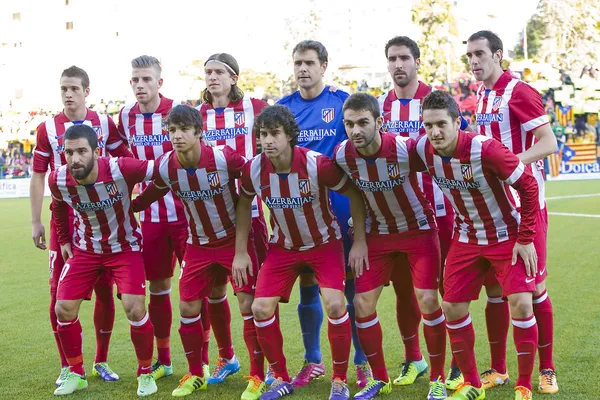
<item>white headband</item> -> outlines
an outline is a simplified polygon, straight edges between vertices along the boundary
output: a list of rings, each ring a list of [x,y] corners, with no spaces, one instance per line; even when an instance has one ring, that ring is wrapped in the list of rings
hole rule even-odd
[[[227,64],[221,61],[214,59],[210,60],[209,60],[205,63],[205,67],[208,62],[214,62],[222,65],[225,66],[228,71],[233,75],[237,76],[238,74]]]

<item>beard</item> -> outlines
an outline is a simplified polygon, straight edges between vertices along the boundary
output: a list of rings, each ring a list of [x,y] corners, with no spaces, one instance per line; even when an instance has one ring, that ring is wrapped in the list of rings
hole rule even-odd
[[[77,180],[83,180],[87,178],[92,171],[94,166],[94,159],[92,158],[86,165],[78,164],[74,164],[70,166],[68,166],[72,176]],[[74,168],[78,168],[79,169],[74,169]],[[79,168],[82,167],[84,168]]]

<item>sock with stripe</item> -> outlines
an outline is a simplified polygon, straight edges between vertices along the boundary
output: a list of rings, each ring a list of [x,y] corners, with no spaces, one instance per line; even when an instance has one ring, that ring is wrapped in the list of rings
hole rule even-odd
[[[250,376],[257,376],[263,381],[265,380],[264,367],[264,355],[258,341],[257,333],[252,314],[242,314],[243,322],[243,332],[244,340],[248,350],[250,365]]]
[[[234,357],[234,352],[231,334],[230,323],[231,325],[231,313],[229,304],[226,295],[221,298],[214,299],[212,298],[208,298],[208,311],[211,326],[218,346],[219,357],[229,360]]]
[[[452,352],[462,373],[463,373],[465,382],[469,383],[476,388],[481,388],[481,382],[477,369],[474,351],[475,335],[470,314],[467,315],[459,319],[452,321],[447,321],[446,325],[450,341]]]
[[[439,309],[430,314],[423,314],[423,330],[430,361],[430,381],[433,381],[439,377],[443,380],[445,380],[445,375],[444,371],[446,351],[446,333],[445,318],[440,307]]]
[[[360,342],[355,324],[355,318],[356,320],[354,304],[353,303],[355,295],[355,279],[347,279],[345,286],[345,295],[347,303],[346,308],[349,315],[351,325],[352,333],[352,341],[354,348],[354,361],[353,359],[355,365],[362,365],[368,361],[365,354],[363,350]]]
[[[70,369],[70,371],[81,376],[85,376],[85,370],[84,372],[82,349],[83,335],[82,328],[78,317],[70,321],[58,321],[58,333],[66,359]]]
[[[153,352],[153,337],[154,327],[149,317],[149,313],[146,313],[140,321],[129,321],[130,325],[130,332],[131,340],[135,349],[138,362],[138,366],[137,375],[146,374],[150,373],[151,369]]]
[[[163,364],[169,366],[171,365],[170,350],[170,334],[172,322],[172,308],[170,298],[171,289],[166,290],[161,292],[155,293],[150,292],[150,299],[148,307],[148,312],[150,316],[151,322],[154,327],[154,335],[156,338],[158,358],[158,361]]]
[[[341,316],[336,318],[334,317],[328,317],[328,337],[331,349],[333,364],[333,374],[332,379],[338,378],[345,382],[347,381],[347,375],[348,363],[352,339],[352,329],[348,312],[346,312]]]
[[[320,333],[324,315],[319,293],[319,288],[317,284],[312,286],[300,286],[300,302],[298,305],[298,313],[299,319],[305,351],[304,358],[311,363],[321,363],[322,359],[322,355],[320,347]]]
[[[516,318],[512,318],[513,331],[513,335],[517,352],[518,368],[519,375],[515,386],[523,386],[531,390],[532,388],[532,372],[534,367],[538,342],[538,328],[535,317],[532,313],[531,317],[520,319]]]
[[[64,352],[62,346],[58,332],[58,324],[57,317],[55,312],[56,298],[56,294],[51,294],[51,299],[49,309],[50,320],[53,333],[57,347],[62,368],[69,366]]]
[[[112,330],[114,325],[115,311],[115,306],[113,294],[113,285],[97,285],[93,288],[96,296],[93,315],[94,325],[96,333],[96,353],[95,362],[98,363],[107,361],[109,347]]]
[[[377,316],[377,312],[366,317],[356,317],[356,324],[358,335],[372,371],[374,379],[382,381],[388,382],[389,378],[386,367],[382,343],[382,329]]]
[[[208,297],[204,297],[202,301],[201,310],[201,320],[204,331],[204,341],[202,349],[202,363],[208,365],[209,363],[209,344],[211,327],[208,312]]]
[[[500,297],[496,298],[488,297],[485,309],[485,315],[487,328],[487,332],[490,349],[491,359],[491,368],[502,374],[506,373],[507,369],[506,362],[507,340],[510,323],[510,315],[509,304]]]
[[[539,366],[540,370],[547,369],[556,370],[553,361],[553,330],[554,326],[553,321],[553,309],[551,301],[546,290],[539,296],[533,298],[533,309],[538,327],[538,340]]]
[[[271,317],[264,320],[260,320],[254,319],[258,340],[261,348],[264,354],[272,368],[276,377],[282,379],[283,381],[290,382],[290,378],[287,369],[285,356],[283,352],[283,338],[279,325],[276,321],[275,314]]]
[[[188,361],[189,371],[190,375],[193,375],[203,377],[202,360],[202,350],[204,342],[204,331],[200,314],[195,316],[187,317],[180,317],[181,324],[179,330],[183,346],[185,355]]]
[[[408,279],[397,279],[393,284],[396,295],[396,312],[397,322],[405,348],[405,361],[420,361],[423,357],[420,349],[419,330],[419,326],[421,318],[420,311],[412,283],[412,279],[407,268],[406,274]]]

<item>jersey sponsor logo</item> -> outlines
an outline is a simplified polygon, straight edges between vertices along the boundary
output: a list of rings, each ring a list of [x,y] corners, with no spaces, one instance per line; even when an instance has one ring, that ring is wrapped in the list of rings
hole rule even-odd
[[[329,123],[334,120],[335,116],[335,109],[333,108],[324,108],[323,110],[322,108],[321,115],[322,119],[325,123]]]
[[[248,135],[249,131],[248,127],[237,127],[235,128],[226,128],[222,129],[208,130],[204,132],[204,136],[207,140],[212,141],[232,139],[238,136]]]
[[[222,194],[225,189],[222,185],[214,189],[202,190],[184,191],[180,190],[176,191],[176,195],[184,201],[192,202],[195,201],[201,201],[210,200],[216,196]]]
[[[295,209],[302,208],[306,204],[312,202],[315,198],[313,194],[309,196],[297,197],[265,197],[264,200],[269,209]]]
[[[387,167],[388,175],[390,179],[394,179],[398,177],[400,174],[400,168],[398,164],[396,163],[387,163]]]
[[[235,112],[234,115],[234,122],[236,127],[243,126],[245,123],[245,113],[243,112]]]
[[[109,197],[113,197],[117,195],[119,193],[117,185],[113,182],[109,182],[104,185]]]
[[[170,142],[170,137],[166,134],[153,134],[151,135],[138,134],[130,136],[130,146],[162,146],[164,142]]]
[[[104,210],[111,208],[114,204],[123,199],[123,194],[119,192],[116,195],[107,199],[96,202],[82,202],[73,204],[74,209],[80,212],[94,212]]]
[[[433,178],[440,188],[453,189],[457,190],[461,190],[480,189],[480,183],[478,182],[461,181],[447,178],[443,177],[433,176]]]
[[[357,179],[353,179],[353,180],[359,189],[366,192],[377,192],[392,191],[395,187],[400,186],[405,182],[405,177],[403,176],[396,179],[392,179],[384,181],[369,181]]]
[[[503,122],[505,116],[501,113],[479,113],[476,115],[476,119],[477,125],[489,125],[493,122]]]
[[[473,181],[473,175],[472,168],[471,164],[461,164],[461,171],[463,178],[467,181]]]
[[[384,125],[385,130],[391,133],[414,132],[418,132],[422,129],[424,129],[423,123],[419,120],[406,120],[404,121],[398,120],[394,121],[387,121]]]
[[[299,190],[301,194],[306,195],[310,194],[311,192],[311,187],[310,180],[306,179],[300,179],[299,182]]]
[[[218,173],[219,172],[211,172],[207,174],[208,182],[211,188],[211,189],[215,189],[215,188],[220,186],[220,179]]]
[[[301,130],[298,135],[298,142],[320,141],[327,137],[336,137],[336,129],[311,129],[309,130]]]

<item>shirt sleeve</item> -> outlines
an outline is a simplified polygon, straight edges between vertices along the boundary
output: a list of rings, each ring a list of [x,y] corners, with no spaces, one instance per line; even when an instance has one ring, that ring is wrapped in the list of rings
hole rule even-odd
[[[50,162],[50,158],[53,152],[48,139],[47,132],[45,126],[45,121],[38,126],[36,136],[36,144],[33,153],[33,171],[37,173],[43,173],[47,172]]]
[[[515,115],[527,133],[532,131],[550,122],[542,104],[542,103],[540,94],[528,84],[519,82],[513,91],[513,94],[508,104],[511,115]]]
[[[118,158],[117,162],[125,179],[132,188],[137,183],[150,180],[153,178],[154,166],[155,162],[151,160],[140,160],[133,158]]]
[[[535,236],[535,228],[539,209],[538,190],[538,184],[530,169],[525,167],[520,161],[506,146],[495,140],[490,139],[484,145],[482,152],[483,167],[487,172],[510,185],[517,191],[521,200],[521,219],[517,241],[521,244],[528,244],[532,242]]]
[[[119,134],[123,140],[127,141],[127,135],[125,134],[124,123],[124,118],[127,118],[123,116],[124,107],[123,109],[122,107],[119,113],[119,121],[117,126],[117,130]]]
[[[52,198],[52,200],[50,208],[52,212],[52,217],[55,223],[59,244],[62,245],[72,242],[69,234],[69,206],[63,201],[62,196],[57,184],[56,175],[56,171],[53,171],[48,178],[48,183]]]
[[[240,194],[250,199],[254,198],[256,194],[252,181],[251,176],[251,171],[252,159],[244,164],[243,171],[241,177],[241,187]]]
[[[317,170],[320,181],[327,187],[337,192],[344,192],[347,188],[349,181],[348,175],[345,174],[343,170],[328,157],[324,155],[319,155],[317,158]]]
[[[226,160],[228,171],[230,178],[239,179],[242,175],[243,171],[246,164],[247,160],[229,146],[224,146],[223,150]]]
[[[110,155],[116,157],[133,157],[133,155],[129,149],[127,141],[125,140],[119,132],[117,127],[111,117],[107,116],[108,125],[109,129],[107,143],[106,147]]]
[[[410,138],[406,140],[406,144],[409,158],[409,164],[410,172],[420,172],[427,171],[426,165],[417,153],[416,144],[417,143],[414,139]],[[395,140],[401,140],[399,137]]]

